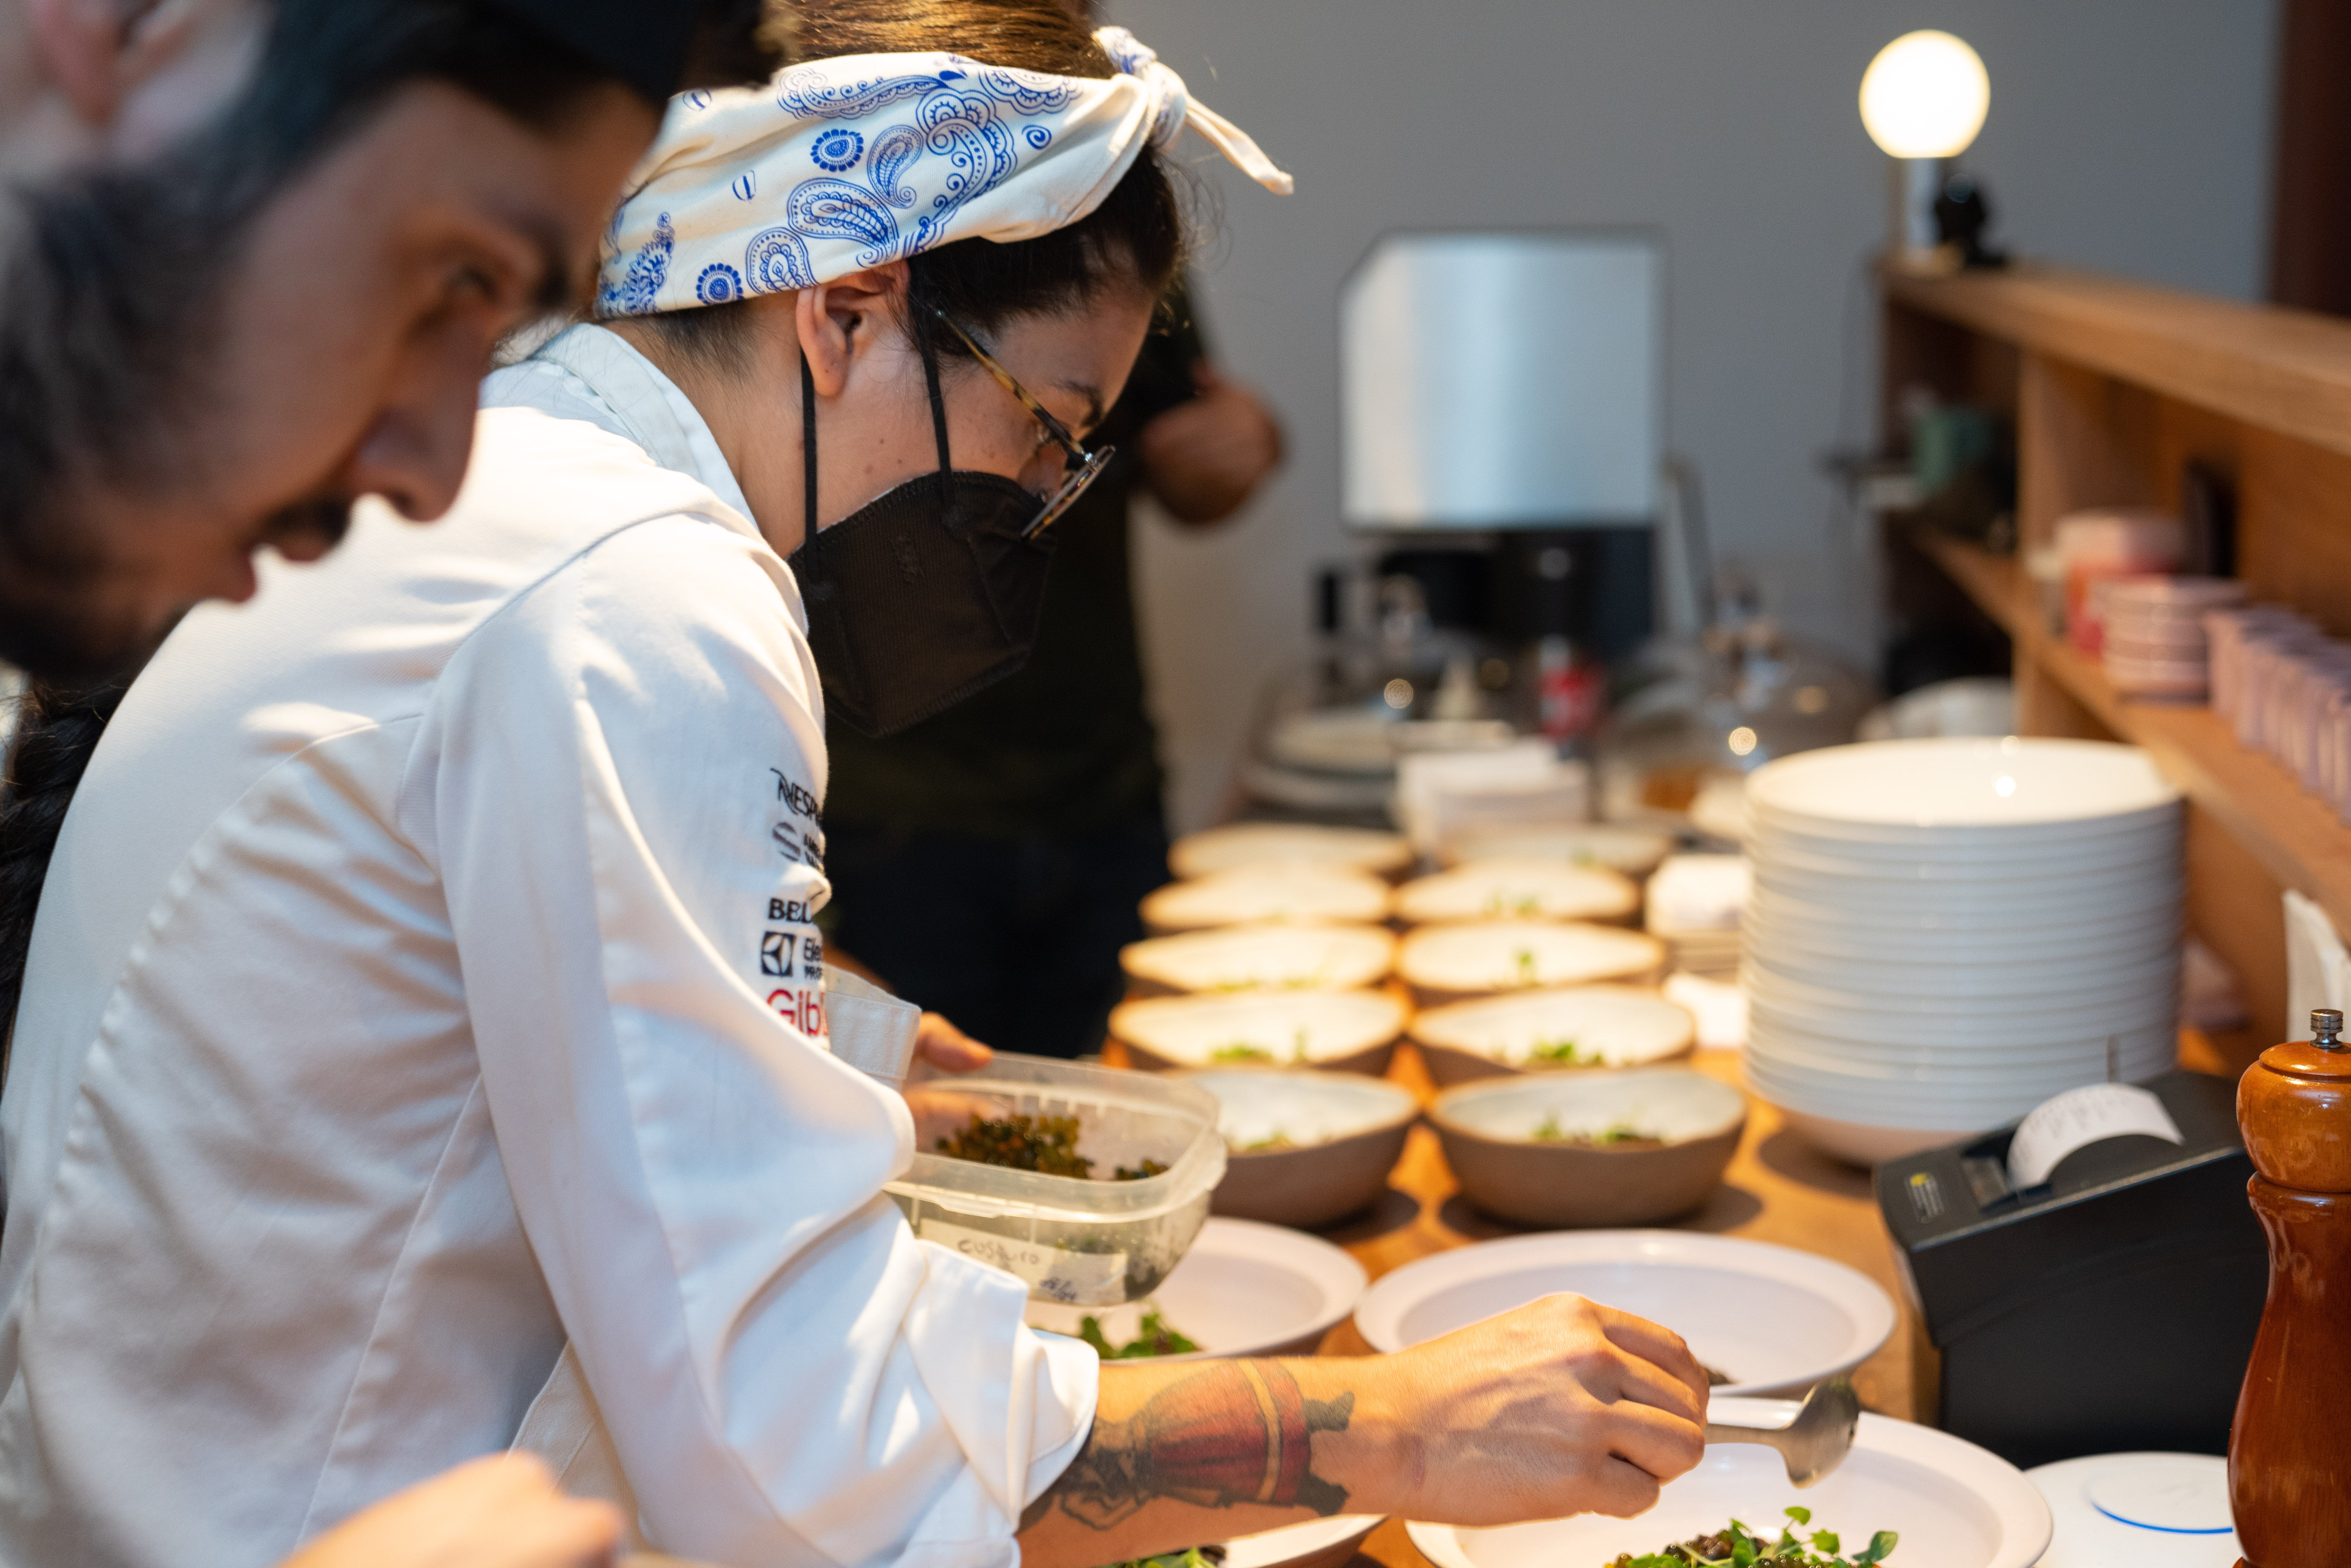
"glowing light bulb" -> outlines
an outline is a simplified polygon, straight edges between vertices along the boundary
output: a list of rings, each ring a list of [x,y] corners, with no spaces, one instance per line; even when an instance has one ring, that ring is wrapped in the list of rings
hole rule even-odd
[[[1859,89],[1860,113],[1872,140],[1890,156],[1905,159],[1953,158],[1970,145],[1982,127],[1989,107],[1989,78],[1980,57],[1968,44],[1949,33],[1928,29],[1907,34],[1886,46],[1867,68]]]

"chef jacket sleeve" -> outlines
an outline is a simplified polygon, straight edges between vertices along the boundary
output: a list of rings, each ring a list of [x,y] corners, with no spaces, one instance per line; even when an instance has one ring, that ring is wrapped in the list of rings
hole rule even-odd
[[[1024,1286],[1012,1277],[915,1239],[881,1187],[909,1161],[913,1129],[904,1101],[826,1054],[820,1038],[821,740],[813,666],[788,616],[785,567],[755,541],[709,520],[674,517],[629,528],[551,575],[472,636],[440,682],[403,786],[402,818],[444,881],[489,1108],[516,1206],[641,1505],[646,1536],[664,1551],[729,1564],[1016,1565],[1019,1514],[1068,1464],[1091,1427],[1097,1366],[1084,1345],[1023,1327]]]

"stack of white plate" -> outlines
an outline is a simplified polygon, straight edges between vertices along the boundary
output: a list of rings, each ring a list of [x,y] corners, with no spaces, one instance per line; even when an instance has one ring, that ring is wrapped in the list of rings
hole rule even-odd
[[[2067,1088],[2110,1080],[2142,1081],[2173,1066],[2176,1055],[2182,877],[2179,796],[2139,749],[2099,742],[2015,738],[1892,740],[1804,753],[1768,764],[1750,779],[1754,888],[1743,935],[1751,1018],[1747,1057],[1750,1086],[1828,1152],[1864,1162],[1887,1158],[2001,1124]]]

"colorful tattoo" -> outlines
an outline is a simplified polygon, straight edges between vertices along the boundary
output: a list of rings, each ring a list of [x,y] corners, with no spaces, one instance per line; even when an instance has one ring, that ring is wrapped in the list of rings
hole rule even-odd
[[[1311,1434],[1345,1429],[1353,1413],[1353,1393],[1331,1401],[1308,1400],[1289,1371],[1271,1360],[1215,1362],[1162,1388],[1125,1422],[1097,1420],[1085,1446],[1061,1479],[1029,1509],[1024,1528],[1054,1508],[1093,1529],[1108,1530],[1162,1497],[1216,1510],[1251,1503],[1280,1507],[1304,1507],[1323,1517],[1343,1511],[1348,1492],[1311,1472]]]

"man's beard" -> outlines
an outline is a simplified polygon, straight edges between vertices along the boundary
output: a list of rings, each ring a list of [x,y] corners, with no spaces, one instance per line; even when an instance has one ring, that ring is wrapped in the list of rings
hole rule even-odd
[[[30,561],[16,551],[0,549],[0,664],[12,664],[43,680],[75,685],[128,676],[142,664],[190,606],[172,606],[160,622],[110,602],[104,558],[85,550],[45,551]],[[264,534],[272,540],[299,538],[330,548],[341,541],[350,525],[351,505],[346,498],[321,496],[282,508],[270,518]],[[70,520],[51,527],[71,528]]]
[[[217,309],[252,204],[224,202],[216,138],[200,137],[143,166],[95,168],[12,192],[0,258],[0,658],[37,674],[78,679],[117,672],[150,650],[162,631],[110,584],[106,551],[84,510],[95,486],[123,494],[166,495],[201,468],[190,420],[203,399],[191,395],[194,372],[209,360]]]

